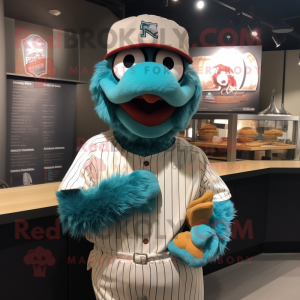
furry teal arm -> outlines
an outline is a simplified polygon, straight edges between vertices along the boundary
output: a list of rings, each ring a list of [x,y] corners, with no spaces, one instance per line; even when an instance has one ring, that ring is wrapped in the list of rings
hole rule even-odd
[[[85,232],[95,234],[107,227],[121,220],[128,218],[135,210],[144,213],[151,213],[154,209],[156,205],[156,197],[160,191],[158,181],[155,175],[149,171],[145,170],[139,170],[127,175],[120,176],[119,174],[102,181],[99,186],[86,190],[64,190],[56,192],[59,204],[58,211],[63,230],[64,232],[69,231],[72,236],[77,237],[84,236]]]
[[[191,232],[191,238],[193,243],[196,247],[204,249],[204,254],[202,258],[198,259],[194,257],[184,249],[177,248],[172,240],[168,246],[169,251],[174,255],[185,261],[189,265],[196,268],[202,267],[208,263],[217,260],[219,256],[224,255],[227,243],[230,241],[231,233],[231,225],[236,213],[233,203],[229,200],[225,201],[219,202],[214,202],[213,214],[208,225],[204,225],[204,224],[192,227]]]

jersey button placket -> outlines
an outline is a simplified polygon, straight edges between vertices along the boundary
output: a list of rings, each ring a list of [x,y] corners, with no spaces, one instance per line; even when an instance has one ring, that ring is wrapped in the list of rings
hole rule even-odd
[[[143,164],[144,165],[144,169],[149,169],[150,164],[148,160],[145,160]]]

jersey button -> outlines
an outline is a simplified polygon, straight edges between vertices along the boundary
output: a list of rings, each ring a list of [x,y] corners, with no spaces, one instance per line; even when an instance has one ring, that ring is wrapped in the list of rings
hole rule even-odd
[[[148,167],[149,166],[149,162],[148,161],[144,161],[144,166]]]
[[[144,244],[148,244],[149,240],[150,239],[145,238],[143,241]]]

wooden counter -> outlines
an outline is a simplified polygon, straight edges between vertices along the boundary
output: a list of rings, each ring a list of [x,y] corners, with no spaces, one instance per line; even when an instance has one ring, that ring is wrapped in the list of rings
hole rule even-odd
[[[214,160],[210,160],[211,164],[218,174],[220,176],[226,176],[238,174],[241,175],[241,173],[257,171],[263,170],[274,169],[286,170],[287,169],[293,169],[300,172],[300,161],[264,161],[244,160],[233,162],[229,162]]]
[[[23,218],[34,218],[36,215],[41,216],[45,216],[51,214],[56,213],[56,209],[58,204],[55,195],[55,191],[58,189],[60,182],[54,182],[56,183],[51,183],[28,186],[16,187],[4,189],[0,189],[0,224],[6,223],[13,217],[14,219]],[[21,214],[26,211],[28,213]]]
[[[37,216],[45,216],[51,214],[56,213],[57,205],[58,204],[55,196],[55,192],[58,188],[60,182],[37,185],[11,188],[0,190],[0,224],[7,223],[12,218],[34,218]],[[270,173],[291,173],[296,172],[300,173],[300,161],[261,161],[243,160],[235,162],[229,162],[214,160],[210,160],[212,166],[220,176],[222,176],[224,180],[233,180],[238,178],[242,178]]]
[[[296,145],[282,145],[284,146],[267,145],[257,146],[253,147],[245,145],[246,144],[237,143],[237,150],[244,151],[256,151],[275,150],[283,150],[296,149]],[[214,143],[210,142],[202,142],[198,141],[200,142],[189,142],[193,145],[199,147],[206,148],[210,148],[227,149],[227,144]]]

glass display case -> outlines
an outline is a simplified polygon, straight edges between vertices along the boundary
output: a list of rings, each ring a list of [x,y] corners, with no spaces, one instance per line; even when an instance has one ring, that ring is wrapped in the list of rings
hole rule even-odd
[[[239,114],[219,113],[196,113],[193,117],[189,126],[185,131],[180,133],[181,137],[185,138],[192,144],[201,148],[210,159],[216,159],[230,161],[234,161],[242,159],[255,160],[299,160],[299,146],[300,142],[299,135],[300,132],[299,127],[299,116],[267,115]]]

